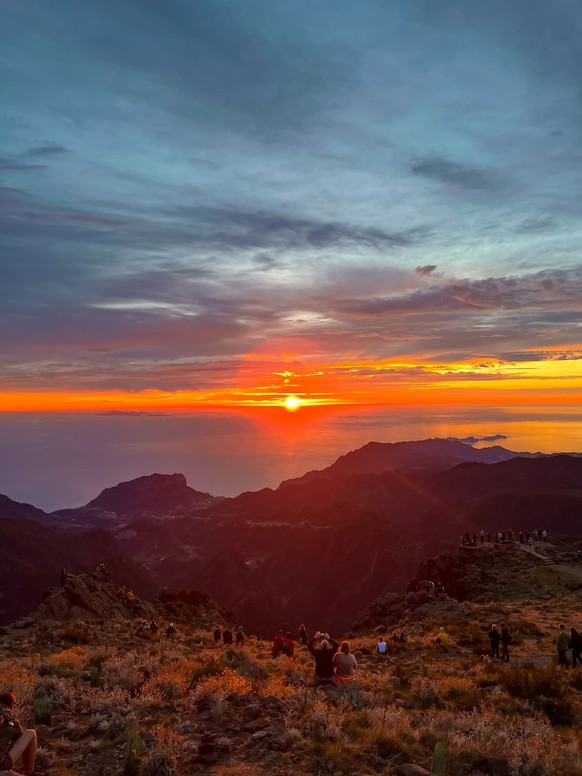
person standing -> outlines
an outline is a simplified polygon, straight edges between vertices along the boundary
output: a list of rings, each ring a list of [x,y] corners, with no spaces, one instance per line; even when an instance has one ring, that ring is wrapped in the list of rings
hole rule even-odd
[[[488,634],[489,639],[490,643],[490,654],[492,659],[500,660],[499,649],[499,645],[501,637],[496,624],[493,624]]]
[[[308,635],[304,624],[301,624],[299,630],[298,641],[301,645],[306,646],[308,642]]]
[[[215,644],[217,644],[221,642],[222,638],[222,631],[221,626],[217,624],[213,632],[213,636]]]
[[[564,624],[560,624],[560,630],[556,642],[556,649],[558,653],[559,665],[567,668],[568,666],[567,652],[570,647],[570,642]]]
[[[575,668],[577,660],[582,666],[582,634],[580,633],[572,626],[570,629],[570,638],[572,665]]]
[[[512,640],[511,634],[508,627],[506,623],[501,623],[501,633],[502,655],[502,660],[509,663],[509,646]]]
[[[232,646],[233,642],[233,634],[231,630],[227,627],[223,632],[222,636],[223,638],[223,643],[227,646]]]

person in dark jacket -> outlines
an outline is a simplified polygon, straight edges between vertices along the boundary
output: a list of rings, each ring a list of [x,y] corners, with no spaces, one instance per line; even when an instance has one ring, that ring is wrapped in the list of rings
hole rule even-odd
[[[488,634],[489,639],[490,643],[490,653],[492,658],[500,659],[499,650],[499,645],[501,638],[501,636],[495,624],[493,624]]]
[[[335,654],[338,649],[338,643],[329,637],[327,633],[322,634],[318,631],[312,639],[308,642],[307,647],[309,651],[315,659],[315,666],[316,682],[317,686],[332,684],[334,680],[334,670],[333,659]]]
[[[229,627],[225,628],[222,635],[224,645],[231,646],[233,643],[233,634]]]
[[[23,730],[22,726],[18,720],[14,718],[12,710],[17,698],[11,693],[2,693],[0,697],[0,770],[13,772],[14,765],[21,759],[25,775],[33,774],[37,750],[37,735],[34,729]]]
[[[511,634],[508,627],[505,623],[501,623],[501,634],[502,654],[502,658],[505,662],[509,662],[509,652],[508,648],[511,643],[512,639]]]
[[[575,667],[577,660],[582,666],[582,634],[580,633],[572,626],[570,629],[570,638],[572,661],[572,666]]]
[[[568,668],[567,652],[570,647],[570,641],[564,624],[560,624],[560,630],[556,642],[556,649],[558,653],[559,665],[563,667]]]
[[[308,641],[309,641],[307,632],[304,624],[301,624],[299,629],[298,642],[302,645],[307,645]]]

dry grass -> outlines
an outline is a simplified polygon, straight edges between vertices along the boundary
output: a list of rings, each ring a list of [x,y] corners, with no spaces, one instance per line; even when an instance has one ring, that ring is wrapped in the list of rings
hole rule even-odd
[[[206,633],[196,632],[170,643],[163,639],[128,639],[119,626],[110,627],[110,644],[92,645],[105,636],[82,624],[74,629],[89,632],[91,644],[50,643],[19,652],[16,633],[0,637],[6,653],[0,663],[0,691],[12,690],[19,696],[19,717],[31,723],[33,702],[50,705],[54,730],[41,749],[42,769],[49,775],[85,776],[89,773],[119,773],[120,762],[129,776],[169,776],[182,772],[220,776],[338,772],[346,774],[394,774],[398,763],[414,761],[429,769],[435,744],[443,739],[449,743],[449,776],[468,774],[476,756],[488,755],[507,758],[516,776],[582,776],[582,672],[562,671],[552,664],[527,664],[527,655],[553,654],[552,621],[565,618],[546,610],[538,627],[534,609],[525,610],[513,627],[520,635],[511,652],[521,657],[521,664],[484,663],[479,655],[492,613],[480,617],[477,606],[475,618],[444,624],[453,639],[446,653],[429,646],[436,623],[409,627],[410,643],[384,659],[374,653],[375,637],[355,639],[351,645],[359,660],[359,682],[343,687],[333,703],[312,686],[313,664],[306,650],[299,650],[294,660],[271,658],[269,644],[262,646],[250,639],[242,650],[217,648]],[[206,763],[199,754],[210,739],[217,760]],[[510,609],[500,614],[512,623]]]

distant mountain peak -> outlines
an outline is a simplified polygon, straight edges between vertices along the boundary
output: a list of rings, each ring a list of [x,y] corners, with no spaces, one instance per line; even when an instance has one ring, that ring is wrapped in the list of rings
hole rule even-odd
[[[394,470],[410,469],[419,470],[444,470],[459,464],[468,462],[483,463],[498,463],[519,456],[531,457],[530,453],[515,453],[497,445],[484,448],[474,448],[469,442],[453,439],[431,438],[424,440],[385,443],[372,441],[362,447],[341,456],[335,462],[325,469],[311,471],[299,478],[284,481],[280,487],[320,479],[330,479],[335,477],[356,474],[379,474]]]

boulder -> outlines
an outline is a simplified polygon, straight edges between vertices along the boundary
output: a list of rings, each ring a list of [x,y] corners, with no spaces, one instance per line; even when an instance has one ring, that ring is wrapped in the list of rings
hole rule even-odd
[[[430,772],[420,766],[416,764],[409,763],[397,766],[396,770],[397,776],[431,776]]]
[[[503,758],[483,756],[475,760],[472,767],[489,776],[510,776],[510,769],[509,762]]]

